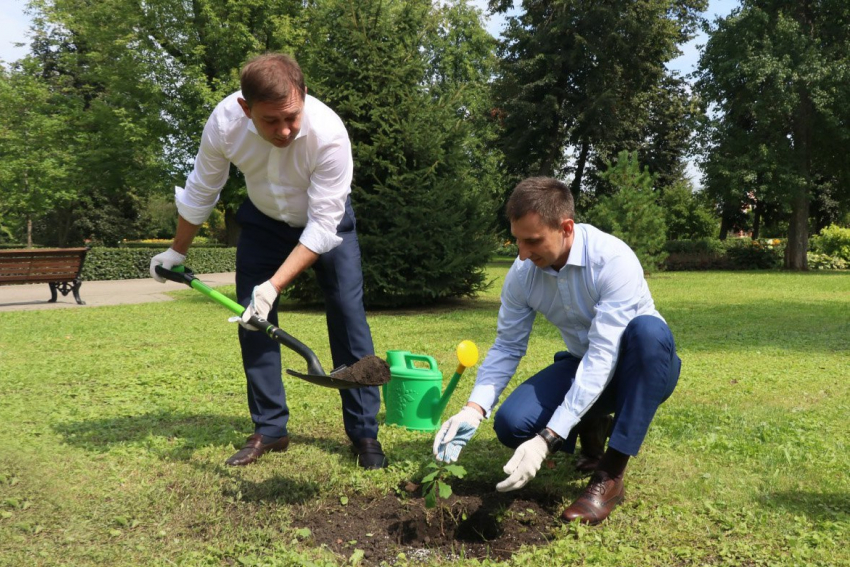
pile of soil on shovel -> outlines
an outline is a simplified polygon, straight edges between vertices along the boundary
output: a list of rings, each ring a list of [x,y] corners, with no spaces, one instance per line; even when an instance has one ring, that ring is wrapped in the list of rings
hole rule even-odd
[[[391,375],[389,366],[385,360],[373,355],[367,355],[351,366],[335,372],[331,375],[334,379],[338,379],[363,385],[381,385],[389,382]]]
[[[499,493],[490,484],[455,482],[454,494],[434,508],[427,509],[419,485],[407,483],[394,493],[379,499],[351,497],[343,505],[341,501],[306,504],[294,510],[292,528],[309,528],[313,545],[325,546],[347,560],[360,549],[363,565],[374,566],[384,561],[391,566],[402,552],[410,560],[469,558],[505,560],[524,546],[545,546],[551,538],[551,531],[558,525],[561,499],[552,495]]]

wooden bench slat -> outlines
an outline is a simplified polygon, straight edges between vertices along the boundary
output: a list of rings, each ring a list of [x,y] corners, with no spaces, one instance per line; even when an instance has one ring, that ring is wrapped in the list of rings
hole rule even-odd
[[[51,302],[56,301],[58,290],[64,295],[72,291],[78,304],[84,304],[79,295],[79,289],[82,282],[80,276],[88,248],[69,248],[67,249],[32,249],[0,250],[0,285],[5,285],[27,283],[49,283],[52,296]]]

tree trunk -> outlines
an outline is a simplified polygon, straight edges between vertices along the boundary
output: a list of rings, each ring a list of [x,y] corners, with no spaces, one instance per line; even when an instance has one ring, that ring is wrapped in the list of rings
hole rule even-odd
[[[810,203],[805,190],[800,190],[792,203],[792,213],[789,222],[789,228],[787,244],[785,252],[785,269],[803,271],[808,270],[807,260],[808,238],[808,220]]]
[[[27,238],[27,249],[33,248],[32,233],[32,219],[31,215],[27,214],[26,216]]]
[[[240,225],[236,221],[236,212],[232,210],[229,207],[225,209],[224,217],[225,221],[226,239],[226,246],[233,247],[237,245],[238,240],[241,229]]]
[[[573,181],[571,186],[571,190],[574,200],[577,201],[580,193],[581,184],[583,176],[583,172],[586,166],[587,159],[589,152],[589,143],[584,140],[581,144],[580,153],[576,165],[576,169]]]
[[[721,223],[718,238],[722,241],[726,240],[728,233],[732,227],[732,222],[724,211],[721,215]]]
[[[759,236],[760,227],[762,214],[762,204],[756,200],[753,208],[754,216],[751,240],[757,240]]]

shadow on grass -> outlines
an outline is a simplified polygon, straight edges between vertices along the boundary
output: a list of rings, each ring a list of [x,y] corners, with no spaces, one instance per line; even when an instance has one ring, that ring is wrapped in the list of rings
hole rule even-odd
[[[198,414],[161,411],[154,413],[59,423],[52,428],[64,438],[65,444],[95,452],[106,452],[117,446],[139,446],[163,459],[176,460],[187,460],[199,448],[214,446],[238,446],[246,437],[240,432],[246,427],[246,419],[216,414]]]
[[[790,491],[768,493],[762,497],[762,504],[766,507],[784,509],[792,513],[819,520],[834,520],[850,518],[850,497],[845,493],[829,493],[823,494],[819,493]]]

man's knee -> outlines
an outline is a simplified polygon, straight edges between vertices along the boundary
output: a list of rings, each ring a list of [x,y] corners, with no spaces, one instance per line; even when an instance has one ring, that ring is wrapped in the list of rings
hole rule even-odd
[[[505,403],[500,408],[495,414],[493,427],[499,441],[504,445],[510,448],[516,448],[523,442],[528,439],[528,428],[526,423],[528,416],[522,415],[522,412],[517,411],[516,404],[512,405]]]

